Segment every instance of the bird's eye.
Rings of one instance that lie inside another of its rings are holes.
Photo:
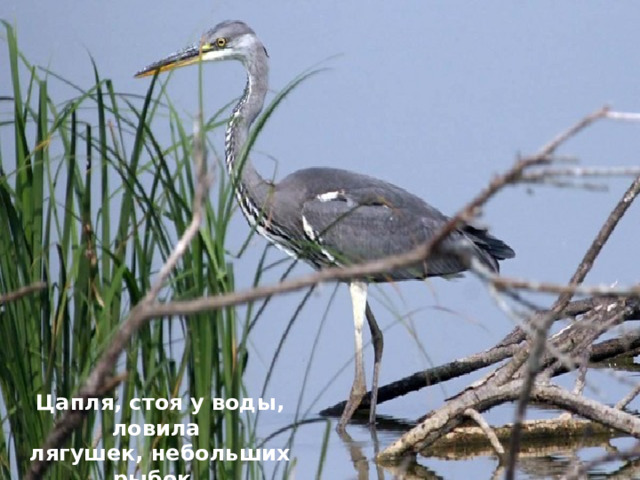
[[[216,46],[219,48],[223,48],[226,46],[227,42],[226,38],[222,37],[220,37],[216,39]]]

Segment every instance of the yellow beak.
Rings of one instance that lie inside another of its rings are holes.
[[[153,75],[158,72],[163,72],[190,65],[196,63],[202,59],[203,54],[209,50],[206,46],[198,43],[190,46],[180,51],[170,55],[163,59],[153,63],[135,74],[135,78],[140,78]]]

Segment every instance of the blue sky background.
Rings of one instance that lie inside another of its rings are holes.
[[[518,154],[530,154],[586,114],[606,104],[623,111],[640,111],[639,3],[631,1],[408,1],[404,2],[360,1],[181,2],[116,0],[107,2],[4,0],[0,16],[16,25],[21,49],[32,63],[48,66],[83,87],[93,83],[90,53],[103,76],[112,78],[118,91],[145,94],[149,81],[132,79],[137,70],[199,38],[201,33],[223,19],[242,19],[251,25],[265,43],[271,58],[271,86],[276,92],[304,70],[320,65],[329,68],[298,87],[277,111],[260,138],[253,159],[264,175],[281,177],[307,165],[342,167],[384,178],[413,192],[450,215],[474,196],[496,174],[509,168]],[[436,280],[383,287],[372,291],[378,320],[386,331],[382,383],[491,346],[513,327],[512,321],[497,309],[479,281],[470,277],[452,282]],[[517,251],[517,258],[502,264],[506,275],[565,283],[611,209],[631,180],[608,179],[609,192],[599,193],[544,187],[507,189],[487,205],[482,221]],[[348,291],[341,287],[322,330],[302,407],[315,411],[345,397],[352,380],[352,364],[333,382],[332,378],[353,356],[353,335]],[[310,352],[333,287],[325,285],[315,294],[292,331],[268,393],[286,406],[283,415],[265,420],[265,432],[287,422],[294,411]],[[582,165],[639,165],[640,125],[601,122],[565,145],[559,153],[578,156]],[[635,205],[627,215],[588,278],[588,283],[638,282],[639,209]],[[258,327],[250,364],[249,386],[257,396],[274,348],[301,296],[291,295],[274,303]],[[221,64],[205,67],[205,104],[209,115],[241,93],[245,77],[240,64]],[[380,408],[380,413],[412,419],[434,407],[471,379],[411,395]],[[176,71],[167,89],[185,119],[197,113],[197,68]],[[248,286],[265,242],[257,236],[236,269],[237,285]],[[6,49],[0,47],[0,95],[10,94]],[[347,453],[336,447],[328,467],[348,477]],[[607,401],[619,399],[627,387],[592,389],[590,394]],[[248,228],[239,214],[232,227],[230,246],[245,239]],[[300,470],[315,465],[318,449],[298,449]],[[457,477],[460,466],[438,464],[439,473]],[[319,394],[319,404],[309,404]],[[536,296],[542,304],[551,300]]]

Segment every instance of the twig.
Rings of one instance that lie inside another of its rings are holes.
[[[628,112],[622,112],[608,111],[606,115],[607,118],[615,120],[620,120],[625,121],[636,122],[640,121],[640,113]]]
[[[478,411],[472,408],[467,408],[464,412],[464,414],[475,421],[486,436],[499,458],[502,459],[505,452],[503,447],[492,428],[486,421]]]
[[[499,276],[494,274],[486,273],[479,273],[484,279],[492,284],[499,290],[527,290],[533,292],[553,294],[574,295],[625,297],[636,297],[640,296],[640,284],[629,286],[619,286],[593,285],[589,286],[577,285],[567,285],[519,278]]]
[[[529,180],[521,182],[538,185],[548,186],[559,189],[578,189],[590,192],[607,192],[609,188],[605,183],[582,182],[554,179],[556,178],[547,178],[545,179]]]
[[[569,139],[595,122],[600,119],[607,117],[611,112],[609,106],[604,106],[588,115],[564,132],[558,135],[541,149],[537,156],[550,156],[554,154],[558,147]]]
[[[36,282],[34,283],[20,288],[2,295],[0,295],[0,305],[10,302],[39,291],[43,290],[47,288],[47,284],[44,282]]]
[[[575,317],[585,313],[606,301],[608,297],[591,297],[570,302],[565,309],[561,312],[562,317]],[[525,333],[522,328],[518,326],[503,338],[494,348],[498,348],[503,346],[520,343],[522,341],[526,338]],[[551,312],[548,310],[536,312],[536,315],[547,315]]]
[[[554,335],[547,343],[550,348],[540,361],[541,369],[548,365],[553,365],[546,370],[555,370],[560,364],[568,371],[572,370],[583,365],[589,357],[594,341],[604,333],[625,320],[629,313],[626,303],[626,299],[622,298],[610,304],[605,308],[597,307],[586,315],[579,321],[572,324]],[[573,358],[568,358],[568,353]]]
[[[618,409],[624,409],[639,393],[640,395],[640,384],[637,384],[630,392],[617,403],[616,402],[615,408]]]
[[[619,167],[586,167],[556,168],[542,168],[535,171],[524,173],[521,177],[522,182],[533,182],[542,181],[554,177],[590,177],[595,176],[599,177],[610,176],[636,176],[640,175],[640,167],[633,166],[629,167],[617,166]]]

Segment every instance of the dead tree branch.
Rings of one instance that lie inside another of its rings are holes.
[[[504,455],[505,451],[496,434],[489,424],[486,421],[477,410],[470,408],[465,410],[464,414],[476,422],[479,427],[488,440],[500,459]]]
[[[486,385],[468,390],[446,404],[441,408],[433,412],[420,424],[384,450],[378,457],[381,461],[387,461],[404,456],[412,452],[418,452],[434,443],[443,435],[450,432],[464,421],[465,411],[469,408],[474,408],[481,412],[499,404],[518,399],[523,386],[524,380],[515,380],[496,388],[486,388]],[[633,436],[640,437],[640,420],[633,415],[573,393],[556,386],[535,384],[531,391],[531,400],[563,409]]]
[[[37,282],[7,293],[0,295],[0,305],[10,302],[14,301],[30,294],[41,291],[47,288],[47,284],[44,282]]]

